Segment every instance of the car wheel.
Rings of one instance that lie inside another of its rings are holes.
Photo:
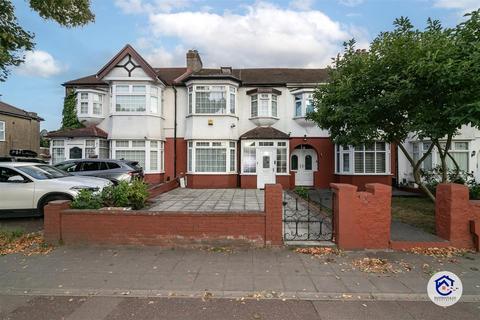
[[[66,195],[50,195],[52,196],[48,196],[42,200],[38,207],[41,216],[45,215],[44,214],[44,207],[50,202],[58,200],[72,200],[72,198]]]

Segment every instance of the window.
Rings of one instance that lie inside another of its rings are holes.
[[[87,92],[81,91],[77,93],[78,106],[80,115],[92,115],[99,116],[103,114],[103,108],[104,94],[96,92]]]
[[[413,153],[412,151],[413,160],[416,162],[427,152],[431,144],[431,142],[414,142],[412,148],[413,146]],[[425,158],[425,159],[419,167],[425,170],[429,170],[432,169],[433,165],[432,153]]]
[[[4,121],[0,121],[0,141],[5,141],[6,139],[6,137],[5,130],[6,132],[5,123]]]
[[[196,86],[195,97],[195,113],[200,114],[226,114],[226,97],[225,86]]]
[[[361,145],[353,147],[351,146],[342,146],[336,145],[335,149],[336,173],[343,174],[387,174],[389,158],[387,144],[383,142],[376,142],[369,144]]]
[[[277,174],[283,174],[287,173],[288,169],[288,145],[286,141],[242,141],[242,173],[247,174],[252,174],[256,173],[257,160],[256,153],[257,149],[261,150],[265,147],[275,152],[271,156],[274,161],[275,169]],[[261,166],[265,160],[261,157],[258,160]],[[270,155],[266,157],[270,159]],[[265,165],[270,166],[270,163]]]
[[[190,172],[203,173],[208,173],[221,172],[223,173],[236,171],[236,142],[215,141],[211,142],[203,141],[196,141],[198,142],[189,141],[188,146],[188,169]]]
[[[164,166],[163,162],[164,152],[164,148],[163,141],[159,141],[155,140],[151,141],[139,140],[117,140],[111,144],[116,146],[112,153],[115,159],[123,159],[137,162],[147,172],[158,172],[163,171]]]
[[[298,156],[296,155],[292,155],[291,162],[291,170],[298,170]]]
[[[230,93],[230,112],[231,114],[235,114],[236,100],[236,88],[232,86],[229,87]]]
[[[193,112],[193,87],[189,87],[188,90],[188,114],[192,114]]]
[[[100,140],[99,141],[99,158],[104,159],[110,158],[109,157],[109,144],[107,140],[102,140],[104,139]]]
[[[143,150],[116,150],[115,157],[117,159],[122,159],[126,160],[135,161],[143,168],[145,168],[145,151]]]
[[[277,95],[273,94],[257,94],[251,96],[251,117],[277,117]]]
[[[244,142],[243,151],[243,172],[246,173],[256,173],[256,153],[255,142],[250,142],[246,141],[248,142]]]
[[[449,154],[454,158],[458,165],[460,170],[468,172],[469,168],[468,159],[469,161],[469,143],[461,141],[453,141],[450,149]],[[446,159],[447,163],[447,167],[452,170],[457,169],[452,159],[448,155]],[[442,147],[445,147],[445,143],[442,143]]]
[[[25,180],[23,176],[18,173],[18,172],[8,168],[4,168],[0,167],[0,183],[16,183],[20,181],[24,182]],[[16,178],[11,178],[14,177]]]
[[[301,93],[295,94],[294,99],[294,116],[297,117],[304,117],[309,113],[314,111],[314,107],[313,94],[308,92],[305,92]]]
[[[115,111],[120,112],[143,112],[147,111],[151,113],[158,114],[161,107],[159,98],[160,88],[148,85],[114,85],[115,91]]]
[[[64,140],[53,140],[52,143],[52,164],[55,164],[61,162],[65,160],[65,153]]]
[[[312,156],[310,155],[306,155],[305,158],[305,170],[312,170]]]
[[[85,150],[86,158],[91,158],[95,157],[96,153],[95,142],[95,140],[85,140]]]
[[[286,173],[287,171],[287,149],[285,148],[277,148],[277,173]]]

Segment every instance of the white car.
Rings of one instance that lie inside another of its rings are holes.
[[[0,217],[13,217],[37,215],[43,215],[43,208],[49,202],[56,200],[71,200],[83,189],[90,189],[95,191],[99,191],[112,184],[109,180],[100,178],[83,176],[74,176],[49,165],[37,163],[15,162],[0,162]]]

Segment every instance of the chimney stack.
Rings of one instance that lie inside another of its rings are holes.
[[[199,54],[197,50],[189,50],[186,55],[186,62],[187,68],[188,68],[193,71],[191,72],[196,72],[202,69],[203,65],[202,66],[202,61]]]

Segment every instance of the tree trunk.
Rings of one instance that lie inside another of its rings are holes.
[[[447,137],[447,140],[445,148],[446,149],[442,149],[442,148],[439,141],[435,139],[434,143],[437,147],[440,157],[441,161],[442,175],[442,181],[440,182],[444,183],[448,182],[448,168],[446,160],[446,157],[449,156],[453,159],[454,158],[449,155],[448,151],[450,148],[452,140],[452,136],[450,133]],[[457,168],[457,172],[456,174],[458,177],[458,165],[454,159],[454,162]]]
[[[395,144],[397,144],[410,163],[413,169],[413,174],[415,182],[419,187],[429,198],[432,202],[435,202],[435,196],[430,191],[424,184],[421,178],[420,169],[420,165],[426,158],[431,152],[433,148],[433,142],[426,153],[416,162],[413,159],[400,141]]]

